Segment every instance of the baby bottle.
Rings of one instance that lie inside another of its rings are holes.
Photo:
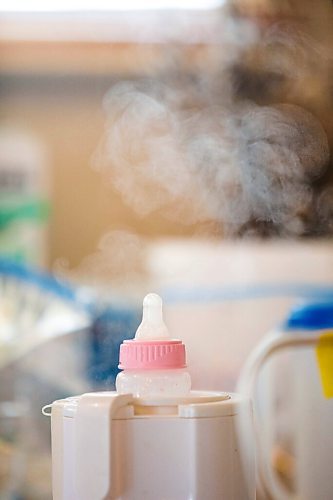
[[[163,320],[161,298],[155,294],[149,294],[144,299],[142,321],[133,340],[125,340],[120,348],[119,365],[121,371],[116,380],[116,391],[90,393],[53,402],[49,407],[51,413],[53,500],[255,500],[255,478],[253,436],[250,430],[246,437],[246,452],[242,453],[242,444],[237,433],[236,421],[240,412],[251,420],[250,402],[236,394],[221,392],[191,390],[191,380],[186,368],[186,351],[182,342],[171,337]]]
[[[179,340],[172,340],[163,319],[161,298],[156,294],[151,293],[146,296],[143,302],[143,317],[134,339],[125,341],[120,347],[119,368],[124,371],[118,374],[116,381],[116,389],[119,394],[130,393],[137,397],[180,397],[189,395],[191,387],[191,378],[186,369],[186,357],[184,344]]]

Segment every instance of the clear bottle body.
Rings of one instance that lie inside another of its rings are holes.
[[[191,387],[191,380],[190,375],[185,368],[180,369],[158,370],[126,370],[119,373],[116,379],[116,389],[119,394],[132,394],[136,397],[152,398],[159,397],[182,397],[189,394]]]

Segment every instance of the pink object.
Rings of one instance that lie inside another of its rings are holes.
[[[179,340],[142,341],[134,339],[135,340],[126,340],[120,347],[119,364],[119,368],[123,370],[143,370],[180,369],[186,367],[186,356],[185,345]]]

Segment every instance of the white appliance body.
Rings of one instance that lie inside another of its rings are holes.
[[[246,446],[247,456],[241,454],[241,444],[238,439],[236,422],[239,411],[245,408],[251,420],[250,405],[235,394],[194,392],[187,398],[158,401],[141,400],[128,395],[119,395],[114,392],[86,394],[79,397],[53,402],[52,410],[53,500],[255,500],[255,479],[254,446]],[[253,444],[253,437],[249,435],[249,442]]]

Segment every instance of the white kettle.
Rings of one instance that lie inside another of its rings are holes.
[[[242,394],[253,398],[258,459],[259,480],[264,497],[276,500],[328,500],[333,498],[333,476],[332,472],[333,454],[333,301],[304,303],[294,308],[283,325],[268,335],[257,347],[249,358],[241,374],[238,390]],[[244,419],[240,431],[245,433],[247,423]]]

